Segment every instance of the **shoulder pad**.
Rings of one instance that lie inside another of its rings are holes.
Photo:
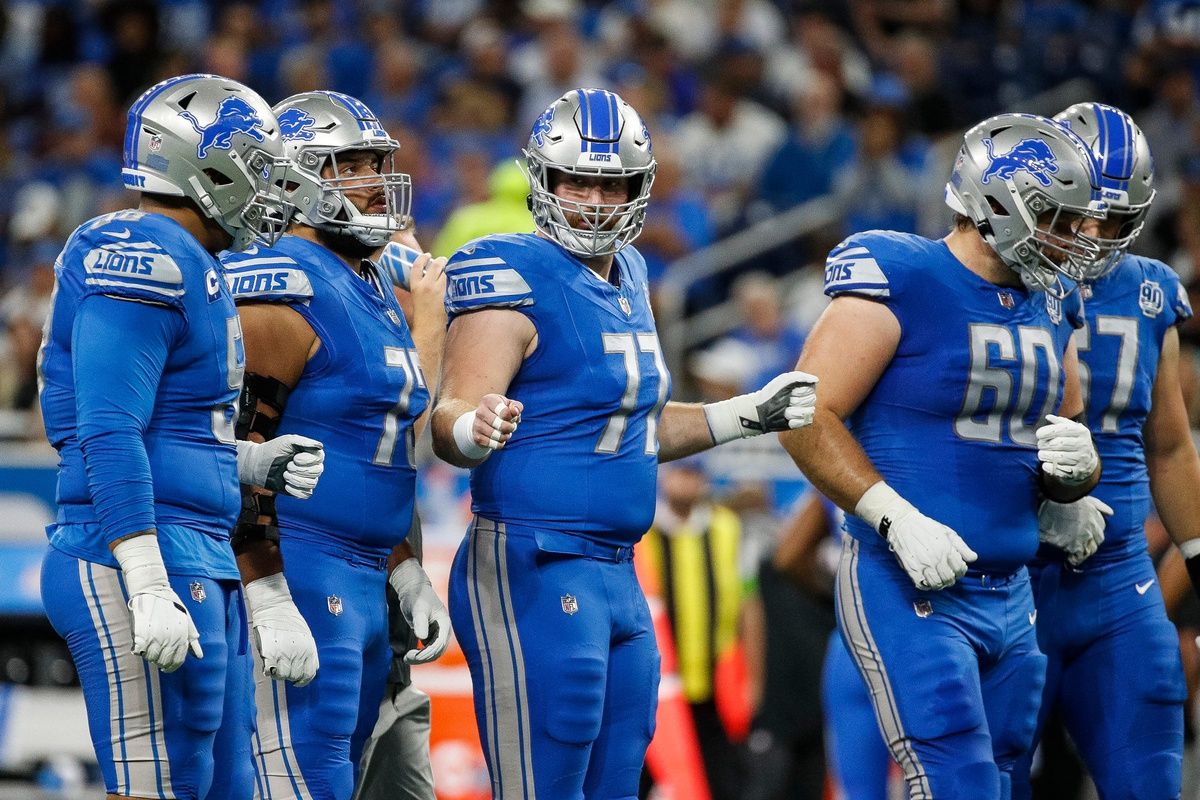
[[[178,305],[185,292],[184,274],[176,258],[187,258],[190,254],[172,248],[172,254],[160,243],[153,227],[141,223],[141,215],[136,212],[121,212],[99,218],[88,224],[70,244],[67,251],[74,250],[73,256],[80,259],[84,272],[84,284],[94,292],[126,299]]]
[[[313,297],[312,282],[296,260],[281,253],[257,247],[253,247],[246,251],[235,253],[227,252],[221,254],[227,285],[236,302],[255,300],[281,302],[308,301]]]
[[[449,313],[454,314],[486,308],[515,308],[532,305],[534,300],[532,288],[515,266],[507,261],[494,247],[488,246],[486,240],[475,242],[455,254],[447,264],[447,277],[448,281],[446,305]]]
[[[1143,258],[1146,276],[1159,283],[1163,293],[1163,305],[1170,308],[1174,316],[1174,324],[1181,324],[1190,319],[1194,315],[1187,292],[1178,275],[1170,266],[1163,262],[1155,259]],[[1139,293],[1140,302],[1153,304],[1153,298],[1148,298]]]
[[[834,297],[845,294],[879,298],[891,297],[893,288],[887,273],[876,258],[880,249],[878,240],[869,234],[853,234],[832,250],[827,258],[825,269],[824,290],[827,295]]]

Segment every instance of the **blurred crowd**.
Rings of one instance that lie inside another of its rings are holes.
[[[659,166],[645,229],[637,244],[658,283],[678,260],[772,215],[823,198],[836,208],[836,223],[691,286],[686,308],[694,311],[732,298],[733,330],[690,355],[686,382],[702,399],[728,398],[791,366],[823,304],[820,266],[828,249],[850,232],[880,227],[941,237],[950,221],[941,194],[964,128],[998,111],[1056,112],[1081,99],[1112,103],[1131,113],[1147,135],[1156,159],[1159,195],[1136,251],[1171,263],[1195,293],[1200,286],[1200,0],[396,0],[161,0],[10,0],[0,6],[0,410],[36,407],[36,354],[53,284],[52,264],[70,230],[92,216],[131,205],[118,175],[126,107],[144,88],[166,77],[197,70],[244,81],[272,102],[309,89],[332,89],[363,98],[402,144],[399,163],[412,176],[418,237],[439,256],[496,230],[530,230],[525,180],[514,162],[534,120],[548,104],[571,87],[602,86],[617,91],[647,118]],[[716,797],[818,796],[823,775],[818,687],[825,640],[832,628],[828,559],[813,556],[829,532],[786,455],[765,438],[665,470],[653,542],[663,565],[693,563],[694,572],[673,572],[664,590],[677,631],[684,633],[683,671]],[[751,722],[719,708],[718,664],[736,641],[750,666],[733,707],[760,709]],[[1185,392],[1197,398],[1193,348],[1185,359]],[[702,618],[683,618],[704,593]],[[809,529],[804,549],[784,546]],[[1194,323],[1183,338],[1194,347],[1200,332]],[[739,554],[735,563],[716,557],[730,548]],[[41,438],[35,425],[18,431]]]
[[[190,0],[14,0],[0,7],[0,406],[27,408],[34,402],[36,336],[52,282],[48,272],[65,236],[83,219],[129,204],[118,177],[124,109],[143,88],[167,76],[193,71],[215,72],[243,81],[273,101],[303,90],[330,88],[364,98],[403,144],[401,162],[415,182],[415,215],[424,243],[442,255],[491,226],[528,227],[522,180],[513,163],[534,117],[569,87],[604,86],[618,91],[649,120],[659,166],[648,223],[639,243],[658,281],[672,262],[754,222],[818,197],[836,201],[840,221],[832,229],[744,266],[792,278],[846,233],[878,226],[939,236],[947,223],[940,190],[964,126],[999,110],[1055,111],[1076,99],[1103,100],[1129,110],[1147,132],[1158,162],[1160,194],[1142,252],[1167,259],[1189,279],[1200,252],[1200,178],[1200,100],[1196,85],[1200,11],[1193,0],[597,0],[268,0],[237,2]],[[729,296],[729,275],[693,286],[688,308],[709,306]],[[810,280],[796,299],[795,325],[804,326],[820,289]]]

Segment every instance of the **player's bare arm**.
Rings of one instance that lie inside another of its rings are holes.
[[[798,466],[818,490],[851,514],[863,494],[882,479],[843,422],[871,391],[893,357],[900,338],[900,326],[894,314],[884,305],[867,299],[847,296],[835,298],[816,323],[797,364],[797,369],[821,376],[813,424],[807,428],[780,434],[780,440]]]
[[[441,369],[442,354],[445,342],[447,316],[444,302],[446,290],[446,257],[433,258],[431,254],[425,252],[414,263],[410,281],[412,312],[411,332],[418,355],[421,370],[425,377],[427,389],[432,397],[437,395]],[[430,412],[426,411],[414,424],[415,435],[419,437],[428,421]]]
[[[843,422],[871,392],[893,358],[902,336],[899,323],[892,311],[882,304],[851,296],[835,297],[814,327],[796,368],[824,377],[817,399],[815,417],[810,427],[781,434],[781,443],[816,488],[845,510],[863,518],[888,540],[911,580],[921,589],[942,589],[953,584],[976,556],[955,531],[924,515],[888,486]]]
[[[793,430],[812,424],[818,378],[808,373],[794,371],[778,375],[758,390],[721,401],[705,404],[671,402],[666,405],[660,417],[658,431],[659,446],[658,459],[661,464],[741,438],[749,438],[767,433]]]
[[[520,312],[504,309],[485,309],[457,317],[451,324],[446,334],[441,385],[432,414],[432,432],[435,453],[450,464],[462,467],[472,467],[482,462],[492,450],[504,447],[516,429],[524,406],[504,395],[524,360],[537,348],[537,332],[532,322]]]
[[[1195,490],[1200,484],[1200,460],[1192,438],[1179,379],[1179,338],[1177,329],[1173,327],[1165,333],[1158,369],[1152,391],[1151,410],[1144,427],[1145,453],[1154,505],[1170,536],[1183,552],[1194,586],[1200,586],[1200,497]]]
[[[319,349],[320,341],[311,327],[298,312],[283,304],[256,303],[239,306],[239,311],[246,357],[246,375],[276,380],[290,390],[297,384],[307,362]],[[277,543],[265,539],[246,543],[236,556],[244,584],[281,571],[283,564]],[[260,399],[256,411],[272,420],[277,420],[282,414]],[[266,441],[262,433],[253,431],[247,434],[247,439],[256,442]]]

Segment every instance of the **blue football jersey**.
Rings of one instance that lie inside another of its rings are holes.
[[[228,280],[237,302],[283,302],[299,312],[322,341],[288,398],[277,434],[299,434],[323,441],[326,469],[314,494],[308,501],[280,495],[276,503],[282,535],[323,543],[335,542],[348,551],[370,558],[384,556],[407,535],[411,525],[416,474],[413,425],[429,404],[429,396],[412,337],[389,280],[375,267],[366,281],[328,249],[299,237],[287,235],[271,249],[259,248],[222,255]]]
[[[521,365],[506,394],[524,404],[521,424],[509,443],[472,471],[471,485],[474,513],[497,520],[574,533],[610,544],[627,545],[637,541],[651,525],[655,503],[659,416],[670,395],[670,383],[650,308],[645,261],[632,246],[617,252],[612,266],[620,285],[604,280],[558,244],[533,234],[490,236],[468,244],[450,259],[447,305],[451,318],[483,308],[511,308],[527,316],[537,329],[537,348]]]
[[[1172,269],[1161,262],[1129,254],[1114,270],[1094,284],[1087,302],[1088,324],[1075,333],[1080,358],[1081,378],[1089,423],[1103,466],[1102,482],[1091,492],[1115,511],[1106,524],[1105,541],[1093,560],[1121,556],[1145,548],[1144,523],[1152,504],[1144,452],[1143,428],[1151,408],[1151,399],[1164,337],[1169,328],[1193,316],[1185,289]]]
[[[244,363],[240,324],[232,298],[220,277],[220,265],[185,229],[165,216],[127,210],[97,218],[76,229],[55,264],[56,288],[40,354],[41,402],[48,438],[60,454],[57,524],[50,529],[52,543],[60,550],[82,559],[117,566],[99,530],[77,434],[76,381],[104,381],[107,376],[87,374],[90,365],[74,363],[72,339],[78,305],[88,296],[99,294],[130,301],[156,304],[175,310],[183,319],[157,384],[152,416],[142,435],[153,481],[154,518],[168,571],[219,578],[239,577],[227,540],[240,508],[233,426]],[[140,331],[129,330],[127,344]]]
[[[900,322],[901,336],[895,355],[872,391],[846,422],[876,467],[891,487],[925,514],[954,529],[979,556],[972,569],[1008,573],[1033,558],[1038,545],[1038,465],[1035,430],[1047,414],[1058,412],[1064,383],[1062,360],[1074,327],[1082,324],[1082,307],[1077,292],[1060,301],[1048,295],[992,284],[977,276],[954,257],[945,243],[907,234],[875,231],[852,236],[832,251],[826,264],[825,291],[829,296],[858,295],[886,304]],[[847,517],[847,530],[867,546],[886,547],[886,542],[858,516]]]

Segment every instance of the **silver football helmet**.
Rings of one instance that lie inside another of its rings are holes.
[[[1108,205],[1108,220],[1119,219],[1121,223],[1115,238],[1089,237],[1101,248],[1101,256],[1086,272],[1085,279],[1096,280],[1111,271],[1134,243],[1141,231],[1156,192],[1153,187],[1154,165],[1147,140],[1142,131],[1126,113],[1111,106],[1093,102],[1074,104],[1053,118],[1067,126],[1089,146],[1099,167],[1102,197]]]
[[[256,241],[270,245],[281,235],[291,211],[286,195],[289,165],[284,153],[278,122],[262,97],[238,82],[215,75],[193,74],[168,79],[147,90],[130,107],[125,138],[122,176],[126,188],[149,194],[187,197],[234,239],[229,249],[240,250]]]
[[[394,233],[403,227],[411,205],[411,177],[395,170],[394,156],[400,145],[383,128],[375,113],[356,98],[330,91],[315,91],[295,95],[280,102],[273,109],[280,122],[286,153],[293,163],[302,187],[294,194],[300,221],[312,227],[346,233],[368,247],[382,247]],[[368,176],[345,173],[345,159],[340,162],[338,157],[353,151],[369,151],[379,155],[378,171]],[[344,193],[348,190],[377,192],[383,203],[378,213],[363,213]],[[328,169],[329,178],[321,174]]]
[[[1098,168],[1083,140],[1064,127],[1039,115],[1003,114],[987,119],[967,131],[946,190],[946,201],[951,209],[970,218],[986,241],[1006,264],[1015,270],[1028,288],[1062,296],[1074,288],[1061,285],[1060,273],[1075,282],[1082,280],[1088,267],[1100,257],[1099,246],[1078,231],[1084,218],[1104,219],[1107,206],[1101,198]],[[1070,235],[1063,235],[1059,224],[1064,214],[1073,216]]]
[[[523,154],[530,187],[530,205],[536,228],[570,251],[584,258],[613,254],[635,239],[642,230],[656,167],[648,128],[638,113],[615,93],[601,89],[579,89],[568,92],[549,106],[535,122]],[[555,173],[576,175],[626,177],[630,182],[627,202],[612,204],[581,203],[563,199],[553,192]],[[568,223],[568,213],[583,218],[580,228]]]

